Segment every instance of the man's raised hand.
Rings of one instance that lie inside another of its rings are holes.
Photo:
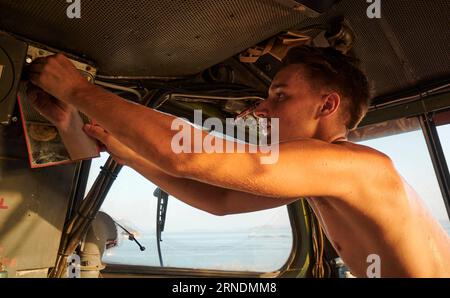
[[[70,127],[71,121],[74,116],[76,116],[77,110],[71,105],[55,98],[38,87],[34,86],[30,84],[27,90],[27,97],[30,102],[35,109],[43,116],[59,129],[66,130]]]
[[[67,102],[69,101],[71,96],[77,89],[86,87],[90,85],[89,83],[80,73],[75,67],[71,61],[62,54],[59,54],[50,56],[38,58],[34,60],[30,67],[29,72],[30,81],[34,84],[53,96],[60,100]]]

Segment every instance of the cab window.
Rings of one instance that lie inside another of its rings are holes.
[[[211,269],[233,271],[272,272],[277,270],[285,264],[291,252],[293,237],[286,206],[255,212],[236,215],[215,216],[189,206],[171,196],[168,201],[165,227],[162,233],[161,250],[163,267],[170,267],[196,269]],[[117,264],[151,266],[161,266],[157,251],[156,232],[156,220],[157,200],[153,195],[156,186],[129,167],[124,167],[109,192],[101,211],[106,212],[117,222],[135,235],[137,239],[146,249],[142,252],[135,243],[128,240],[128,235],[118,227],[120,237],[118,245],[105,251],[103,262],[109,264]],[[105,163],[108,155],[103,153],[101,157],[93,160],[87,189],[92,185],[99,171],[99,167]]]
[[[349,139],[363,145],[369,146],[386,154],[391,158],[400,174],[417,192],[421,197],[432,214],[440,223],[450,236],[450,223],[449,216],[446,210],[443,196],[441,192],[421,126],[418,117],[413,118],[404,118],[370,125],[351,133]],[[443,149],[448,157],[450,154],[450,133],[449,124],[438,128]]]

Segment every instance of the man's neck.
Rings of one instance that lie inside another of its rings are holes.
[[[327,127],[323,127],[321,130],[319,126],[316,132],[312,138],[321,140],[325,142],[332,143],[347,141],[348,130],[345,126],[339,127],[341,128],[332,129],[331,130],[329,126]]]
[[[327,125],[328,126],[322,125],[316,127],[315,131],[312,133],[301,134],[303,133],[301,132],[291,135],[287,137],[280,138],[279,142],[288,142],[297,140],[302,139],[315,139],[323,141],[329,143],[334,143],[338,142],[347,141],[348,129],[344,125],[340,127],[333,126]]]
[[[327,136],[321,135],[317,135],[317,134],[310,137],[300,136],[292,137],[288,139],[280,139],[280,143],[298,140],[307,138],[320,140],[329,143],[336,143],[341,142],[348,141],[347,136],[347,132],[340,132],[342,133],[328,134]]]

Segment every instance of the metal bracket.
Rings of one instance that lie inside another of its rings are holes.
[[[168,194],[158,187],[159,188],[156,188],[153,194],[158,200],[157,205],[156,229],[157,244],[158,254],[160,262],[160,266],[163,267],[163,263],[160,245],[160,243],[162,240],[162,232],[164,231],[168,201]]]

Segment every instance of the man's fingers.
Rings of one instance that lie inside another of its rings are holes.
[[[67,65],[65,66],[75,67],[73,63],[62,53],[57,53],[54,57],[61,63]]]
[[[28,72],[29,80],[35,85],[45,90],[44,86],[48,84],[49,79],[55,79],[55,70],[60,70],[61,67],[57,61],[56,55],[51,55],[53,56],[42,57],[35,59],[29,67]],[[51,67],[48,66],[51,65]]]
[[[38,87],[40,87],[42,86],[41,79],[41,75],[38,73],[29,73],[29,79],[31,83]]]
[[[42,100],[50,99],[51,95],[50,95],[40,88],[34,85],[29,84],[31,85],[28,87],[26,92],[28,100],[33,104],[35,104]]]
[[[108,134],[104,129],[99,126],[89,124],[85,124],[83,128],[86,133],[90,136],[98,140],[102,143],[106,145],[107,145],[108,138]]]
[[[33,63],[33,65],[32,63],[28,69],[28,72],[31,73],[41,73],[43,70],[45,66],[45,64],[43,63]]]
[[[27,93],[27,98],[30,102],[32,105],[32,106],[36,108],[39,104],[40,102],[38,101],[42,100],[42,95],[46,93],[41,89],[40,88],[33,85],[31,85],[31,86],[27,88],[26,95]]]
[[[30,68],[34,67],[36,65],[45,65],[47,62],[48,57],[40,57],[35,59],[34,59],[30,66]]]
[[[107,137],[108,133],[98,126],[89,124],[85,124],[83,128],[83,129],[87,135],[97,140],[97,144],[100,152],[108,151],[107,150],[106,144],[107,140]]]
[[[98,147],[101,152],[103,152],[107,151],[107,149],[105,145],[99,141],[97,141]]]

